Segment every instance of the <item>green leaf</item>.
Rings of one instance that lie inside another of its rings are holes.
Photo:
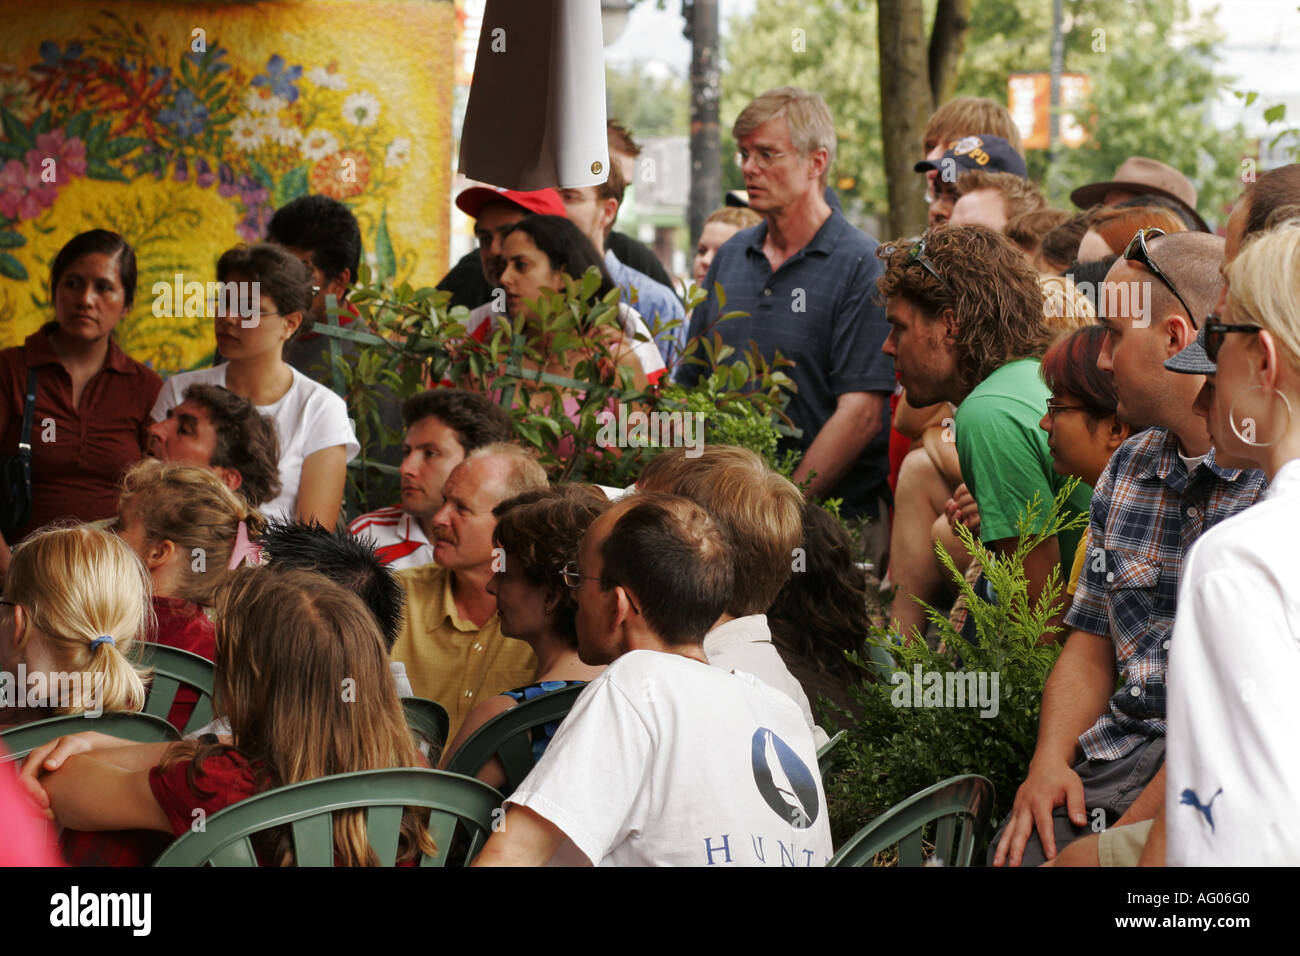
[[[27,241],[26,237],[16,232],[0,232],[0,248],[15,248],[25,245]]]
[[[1245,106],[1249,106],[1253,104],[1258,97],[1258,92],[1254,91],[1250,91],[1245,94]]]
[[[1266,109],[1263,115],[1266,122],[1270,124],[1282,121],[1286,114],[1286,103],[1279,103]]]
[[[13,160],[22,159],[25,152],[19,144],[0,140],[0,160]]]
[[[114,159],[122,157],[136,149],[148,145],[149,140],[136,137],[121,137],[104,144],[98,152],[98,157],[106,159]]]
[[[274,190],[274,180],[268,171],[259,163],[255,160],[249,159],[251,175],[263,186],[269,190]]]
[[[68,121],[64,127],[66,136],[70,138],[75,137],[84,139],[88,128],[92,118],[92,112],[88,110],[79,113]]]
[[[18,118],[6,109],[0,107],[0,127],[2,127],[6,139],[18,145],[24,152],[35,147],[34,139]]]
[[[28,272],[21,262],[8,253],[0,252],[0,276],[18,280],[27,280],[29,277]]]
[[[308,174],[306,166],[300,166],[292,169],[283,176],[277,185],[274,195],[276,205],[281,206],[292,200],[308,194]]]
[[[86,138],[86,151],[88,156],[97,155],[102,144],[109,130],[109,123],[105,122],[93,127]]]
[[[90,157],[87,161],[87,177],[93,179],[120,182],[126,182],[130,181],[124,174],[101,159]]]
[[[379,274],[381,281],[392,278],[396,271],[396,257],[387,226],[387,214],[385,206],[382,212],[376,233],[375,248]]]
[[[34,122],[31,128],[31,132],[34,137],[49,130],[51,118],[50,110],[47,110],[38,117]]]

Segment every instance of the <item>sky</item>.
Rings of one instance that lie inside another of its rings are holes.
[[[1300,126],[1300,75],[1295,67],[1300,63],[1300,15],[1296,0],[1189,0],[1193,11],[1211,11],[1218,7],[1217,23],[1225,37],[1221,49],[1220,73],[1238,78],[1237,88],[1259,92],[1261,96],[1249,110],[1228,93],[1214,109],[1214,120],[1226,126],[1241,120],[1253,135],[1263,130],[1262,114],[1265,107],[1279,101],[1287,102],[1291,121]],[[657,8],[656,0],[643,0],[631,13],[628,27],[619,41],[605,51],[607,64],[624,65],[640,60],[651,73],[673,72],[682,77],[688,76],[690,44],[682,35],[681,0],[666,0],[664,11]],[[719,0],[723,29],[731,16],[753,10],[756,0]]]

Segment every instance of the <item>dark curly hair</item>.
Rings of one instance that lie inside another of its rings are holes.
[[[1037,275],[1027,258],[1006,236],[982,226],[947,226],[925,234],[925,256],[942,278],[942,283],[909,254],[913,244],[902,240],[888,258],[885,274],[876,282],[881,297],[902,297],[933,320],[948,308],[955,312],[957,327],[955,347],[959,380],[966,393],[1007,362],[1028,357],[1041,357],[1056,336],[1044,321],[1044,297]]]
[[[575,620],[578,606],[571,590],[564,583],[559,573],[564,565],[576,559],[582,538],[592,523],[609,505],[605,495],[593,486],[568,483],[541,490],[528,491],[501,502],[492,510],[497,522],[494,532],[494,543],[504,550],[507,563],[519,568],[530,583],[546,589],[548,598],[557,599],[557,606],[552,619],[555,633],[575,650],[578,643]]]
[[[863,675],[843,656],[847,650],[861,654],[870,623],[866,608],[866,573],[854,562],[850,538],[841,523],[819,506],[810,502],[804,508],[802,545],[807,567],[790,574],[767,615],[774,642],[780,649],[806,661],[818,671],[849,683],[857,683]]]
[[[282,487],[279,472],[280,443],[276,424],[270,417],[261,414],[252,402],[218,385],[195,383],[186,388],[182,399],[196,402],[207,411],[216,434],[216,439],[210,462],[213,467],[231,468],[239,472],[243,481],[236,492],[254,507],[279,497]]]

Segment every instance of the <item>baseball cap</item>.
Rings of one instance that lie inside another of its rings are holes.
[[[459,193],[455,200],[455,205],[463,212],[472,218],[477,218],[483,206],[491,202],[509,202],[531,213],[567,216],[566,209],[557,191],[550,188],[533,191],[522,191],[486,186],[471,186]]]
[[[1218,371],[1216,363],[1210,360],[1205,350],[1206,329],[1202,326],[1199,331],[1197,337],[1182,350],[1164,362],[1165,368],[1171,371],[1187,374],[1214,374]]]
[[[943,171],[949,161],[955,163],[958,172],[980,169],[992,172],[1003,172],[1026,178],[1028,174],[1024,159],[1005,139],[993,135],[982,134],[964,137],[957,141],[938,159],[921,161],[914,165],[914,171],[923,173],[932,170]]]

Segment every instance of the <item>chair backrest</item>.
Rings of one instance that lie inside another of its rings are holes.
[[[448,714],[442,705],[430,699],[419,697],[402,697],[401,701],[408,725],[419,734],[439,749],[447,745],[450,722]],[[432,762],[437,763],[436,757]]]
[[[140,664],[154,670],[143,712],[165,719],[169,714],[181,685],[187,685],[199,692],[199,698],[181,733],[190,734],[212,721],[212,705],[214,674],[214,665],[208,659],[184,650],[154,643],[142,643],[138,660]]]
[[[841,755],[836,750],[846,736],[846,730],[840,730],[833,736],[817,752],[817,757],[819,773],[823,780],[824,786],[828,775],[838,762]]]
[[[334,775],[270,790],[227,807],[207,818],[202,831],[192,831],[180,837],[159,856],[154,866],[259,866],[250,836],[275,827],[290,827],[295,866],[334,866],[333,815],[337,811],[365,808],[367,837],[381,865],[394,866],[398,854],[402,816],[406,807],[426,807],[431,810],[428,829],[439,850],[435,856],[422,856],[419,866],[445,866],[459,831],[467,862],[475,857],[493,828],[494,816],[504,798],[482,781],[440,771],[412,768],[391,768]]]
[[[923,842],[928,824],[934,823],[932,858],[946,866],[968,866],[988,824],[993,805],[994,789],[989,779],[976,775],[964,775],[948,779],[917,793],[875,819],[844,844],[831,860],[830,866],[871,866],[879,852],[898,845],[898,866],[910,867],[923,866],[926,861]]]
[[[140,713],[106,713],[98,716],[83,714],[57,716],[13,727],[0,733],[0,741],[9,753],[0,758],[0,762],[24,757],[34,749],[61,736],[93,731],[139,743],[153,743],[179,740],[180,735],[164,718]]]
[[[493,756],[499,757],[507,780],[501,791],[508,797],[534,767],[531,731],[550,722],[562,720],[569,712],[577,698],[587,684],[551,691],[521,703],[484,723],[452,756],[446,769],[451,772],[475,776]]]

